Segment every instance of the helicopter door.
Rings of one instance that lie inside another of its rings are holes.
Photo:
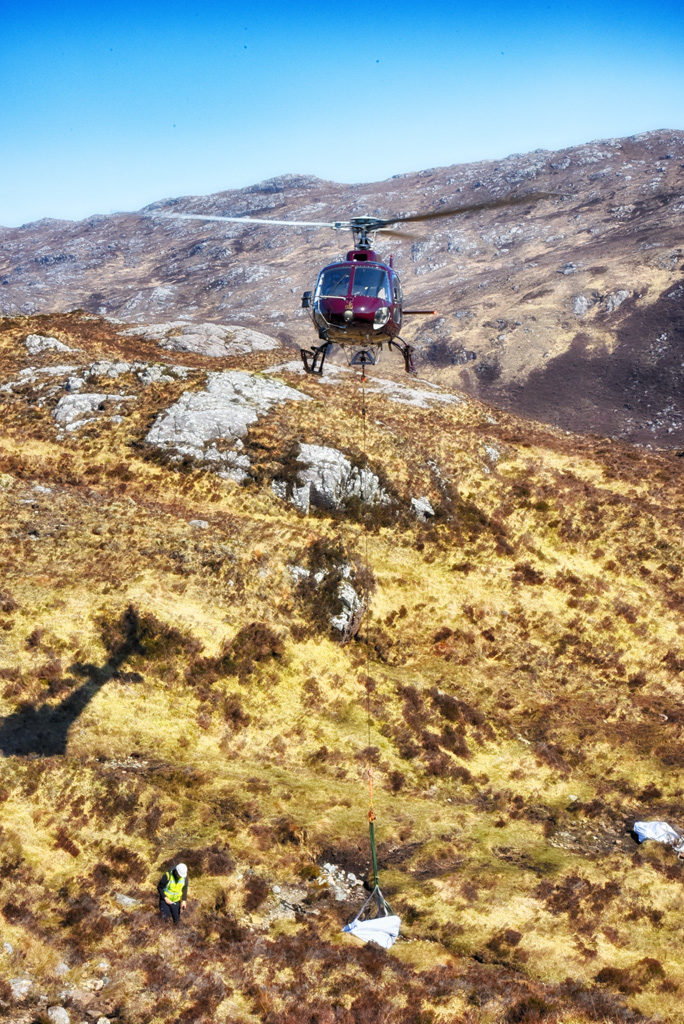
[[[396,324],[400,326],[402,317],[402,293],[400,281],[398,277],[394,275],[393,282],[393,301],[394,305],[393,314],[393,319]]]

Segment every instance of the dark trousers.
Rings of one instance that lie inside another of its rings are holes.
[[[179,923],[181,911],[181,906],[180,902],[168,904],[161,896],[160,899],[159,905],[160,909],[160,915],[163,920],[172,920],[175,926]]]

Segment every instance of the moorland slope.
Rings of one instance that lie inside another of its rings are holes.
[[[363,1024],[680,1021],[682,997],[681,864],[667,847],[632,842],[632,821],[651,817],[682,825],[681,463],[673,452],[642,450],[533,423],[425,381],[374,377],[367,385],[364,437],[359,377],[341,369],[318,381],[303,377],[287,350],[225,344],[222,358],[160,348],[158,340],[87,315],[6,318],[0,325],[0,922],[0,1006],[16,1023],[38,1020],[52,1004],[65,1007],[72,1021]],[[360,904],[369,869],[366,769],[373,765],[381,884],[403,921],[401,938],[388,954],[339,933]],[[156,921],[155,886],[161,871],[182,857],[191,868],[191,901],[181,929],[166,931]],[[321,448],[342,473],[332,500],[310,456]]]

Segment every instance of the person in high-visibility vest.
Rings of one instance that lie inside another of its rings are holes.
[[[172,869],[164,873],[158,884],[160,917],[165,920],[172,920],[175,926],[179,923],[181,911],[186,909],[188,882],[188,870],[186,864],[180,862]]]

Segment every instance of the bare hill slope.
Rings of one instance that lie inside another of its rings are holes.
[[[286,364],[290,352],[264,349],[235,331],[219,359],[188,350],[187,334],[143,336],[94,317],[71,314],[5,320],[0,331],[0,879],[0,1006],[13,1022],[30,1022],[59,1004],[77,1021],[344,1024],[680,1021],[682,993],[681,864],[671,850],[650,843],[638,848],[628,834],[635,818],[661,818],[682,826],[681,472],[675,453],[658,454],[533,424],[432,383],[374,378],[368,385],[365,453],[358,378],[341,371],[314,382]],[[368,871],[366,766],[373,764],[382,886],[403,921],[401,937],[389,954],[339,934],[360,904]],[[155,920],[155,886],[162,869],[182,858],[190,865],[191,904],[178,932],[162,931]],[[185,352],[161,348],[184,336]]]

